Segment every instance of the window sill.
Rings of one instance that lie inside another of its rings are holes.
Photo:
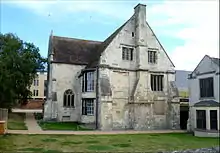
[[[165,91],[155,91],[151,90],[152,92],[163,93]]]
[[[91,93],[96,91],[94,90],[92,91],[84,91],[81,93]]]
[[[215,99],[215,97],[200,97],[199,100],[211,99]]]
[[[148,62],[149,65],[157,65],[157,63],[152,63]]]
[[[81,115],[84,116],[94,116],[94,114],[92,115]]]
[[[63,106],[64,109],[75,109],[75,107],[69,107]]]
[[[220,132],[220,130],[214,130],[200,129],[196,128],[193,130],[201,132],[216,133]]]

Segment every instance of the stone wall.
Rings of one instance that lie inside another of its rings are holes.
[[[135,83],[135,72],[129,71],[121,71],[111,70],[103,67],[100,71],[100,80],[105,80],[106,82],[101,83],[100,86],[101,97],[100,100],[101,109],[100,120],[100,129],[105,130],[118,130],[127,129],[142,130],[165,129],[179,129],[180,106],[178,99],[172,98],[168,98],[168,93],[169,83],[166,82],[167,78],[165,76],[164,91],[160,92],[155,92],[151,91],[150,86],[150,77],[149,72],[140,72],[140,78],[136,86],[134,93],[133,99],[131,99],[132,89]],[[173,92],[172,95],[176,95]]]

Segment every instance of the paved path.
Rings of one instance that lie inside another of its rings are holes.
[[[8,130],[8,133],[13,134],[44,134],[48,135],[52,134],[67,135],[107,135],[124,134],[144,134],[161,133],[184,133],[187,131],[179,130],[158,130],[142,131],[132,131],[134,130],[128,131],[36,131],[20,130]]]
[[[25,122],[28,129],[28,132],[33,133],[31,132],[35,133],[38,133],[42,131],[42,130],[35,119],[34,114],[32,113],[26,113],[26,118]]]
[[[11,110],[13,111],[11,112],[20,113],[42,113],[42,109],[25,109],[15,108]]]
[[[184,133],[187,131],[181,130],[157,130],[139,131],[132,130],[120,131],[84,131],[48,131],[50,130],[46,131],[41,130],[41,129],[37,123],[35,119],[33,114],[31,113],[26,113],[26,118],[25,122],[27,127],[28,127],[28,130],[7,130],[7,133],[14,134],[52,134],[69,135],[106,135],[123,134],[142,134],[159,133]]]

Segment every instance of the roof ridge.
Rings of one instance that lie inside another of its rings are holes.
[[[59,40],[59,38],[65,40],[71,40],[84,41],[97,42],[101,43],[104,41],[91,40],[78,38],[66,37],[61,36],[57,36],[53,35],[52,37],[58,38]]]

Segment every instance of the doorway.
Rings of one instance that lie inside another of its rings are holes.
[[[186,130],[187,128],[187,122],[189,115],[189,107],[187,106],[180,106],[180,127],[182,130]]]

